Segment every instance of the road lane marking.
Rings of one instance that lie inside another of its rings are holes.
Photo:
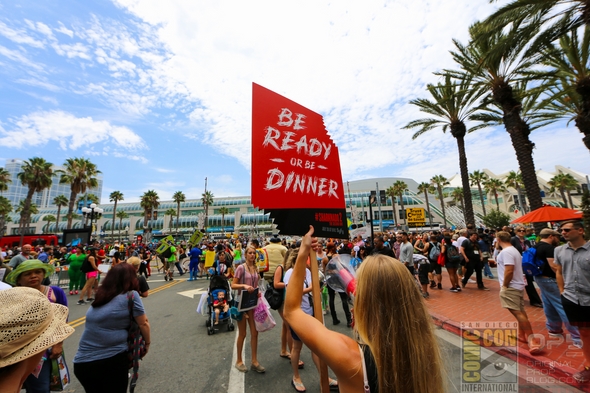
[[[207,293],[208,289],[206,288],[202,288],[200,289],[196,289],[180,292],[177,293],[177,294],[188,297],[192,299],[193,299],[195,295],[199,295],[203,293]]]
[[[227,393],[245,393],[245,373],[239,372],[235,366],[237,359],[237,345],[239,330],[236,325],[236,331],[235,338],[232,355],[232,360],[229,377],[228,388]],[[244,359],[245,353],[245,344],[242,349],[242,359]]]

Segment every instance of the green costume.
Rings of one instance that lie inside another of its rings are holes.
[[[86,257],[83,253],[79,255],[77,254],[71,254],[68,258],[69,263],[68,274],[70,279],[69,286],[69,291],[76,290],[82,288],[86,281],[85,274],[80,271],[81,267]],[[84,284],[80,284],[83,279]]]

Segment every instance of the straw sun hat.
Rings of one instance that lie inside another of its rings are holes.
[[[68,308],[61,305],[52,303],[38,290],[25,287],[19,287],[0,291],[0,302],[2,309],[0,316],[0,368],[20,362],[41,352],[64,340],[73,333],[74,329],[67,324]]]

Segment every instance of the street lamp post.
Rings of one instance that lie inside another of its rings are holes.
[[[95,203],[91,203],[90,207],[84,207],[81,209],[83,214],[85,218],[85,221],[89,219],[90,221],[91,235],[91,239],[92,237],[92,233],[94,228],[93,225],[93,221],[101,218],[104,211],[103,209],[98,207]]]

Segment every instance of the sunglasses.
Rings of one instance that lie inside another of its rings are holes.
[[[517,232],[525,232],[525,230],[517,230]]]
[[[561,232],[566,232],[566,233],[571,231],[573,228],[563,228],[562,227]]]

